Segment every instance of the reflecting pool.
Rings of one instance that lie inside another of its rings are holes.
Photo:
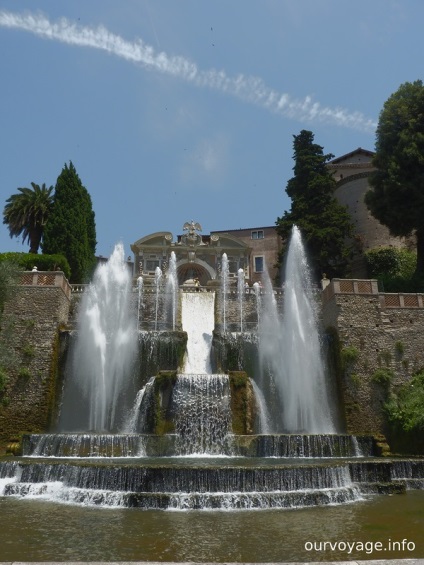
[[[353,504],[292,510],[248,511],[142,511],[138,509],[85,507],[53,503],[46,501],[0,497],[0,561],[7,561],[136,561],[177,561],[252,562],[414,558],[424,558],[424,491],[409,491],[404,495],[376,496]],[[338,546],[333,551],[328,542]]]

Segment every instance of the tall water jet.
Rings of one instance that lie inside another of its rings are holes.
[[[176,327],[176,323],[178,300],[178,281],[177,277],[176,256],[174,250],[171,253],[166,279],[166,311],[170,313],[170,319],[171,327],[174,332]]]
[[[240,332],[243,333],[243,311],[245,295],[245,283],[244,270],[240,268],[238,271],[237,290],[239,307],[240,325]]]
[[[227,254],[223,252],[222,256],[221,271],[221,282],[222,304],[222,318],[223,332],[226,332],[226,327],[227,305],[228,288],[229,282],[229,267]]]
[[[137,279],[137,331],[139,331],[141,322],[140,320],[141,312],[143,305],[143,293],[144,287],[143,282],[143,278],[144,277],[140,276]]]
[[[158,317],[159,305],[160,287],[162,276],[162,272],[160,268],[161,267],[156,267],[155,272],[155,287],[156,291],[155,298],[155,324],[154,328],[156,332],[158,328]]]
[[[257,281],[253,285],[253,289],[255,296],[256,305],[257,325],[258,330],[260,325],[261,311],[261,287]]]
[[[316,302],[313,296],[311,276],[304,247],[302,241],[300,230],[294,225],[286,259],[282,341],[281,348],[284,361],[276,381],[283,407],[284,428],[292,432],[300,431],[314,434],[335,432],[328,395],[326,377],[318,330]]]
[[[132,393],[132,373],[137,343],[134,316],[130,314],[131,272],[126,263],[123,245],[117,244],[108,262],[97,267],[92,282],[82,296],[79,312],[76,341],[71,356],[71,362],[68,368],[59,426],[62,431],[87,430],[98,432],[108,432],[118,430]]]

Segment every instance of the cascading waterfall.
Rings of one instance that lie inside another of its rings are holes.
[[[250,379],[253,389],[255,396],[255,400],[257,408],[259,424],[259,434],[270,434],[270,416],[267,408],[265,399],[263,394],[261,390],[254,380]]]
[[[230,389],[228,375],[211,374],[207,375],[179,374],[173,392],[173,402],[175,406],[175,423],[177,435],[177,451],[179,455],[199,454],[218,455],[228,452],[228,435],[231,431]]]
[[[182,326],[188,337],[184,373],[193,374],[212,374],[211,358],[210,358],[215,321],[214,314],[215,294],[210,292],[185,292],[182,296]]]
[[[223,332],[225,333],[227,330],[226,324],[227,318],[227,300],[229,288],[229,267],[227,254],[223,252],[222,256],[221,267],[221,282],[222,304],[222,318]]]
[[[108,262],[97,267],[93,280],[83,295],[80,305],[76,340],[71,355],[71,366],[68,367],[59,424],[60,431],[80,431],[109,432],[118,430],[133,393],[132,373],[135,357],[137,341],[134,316],[130,312],[131,273],[126,262],[123,245],[117,244]]]
[[[139,428],[140,411],[144,396],[145,396],[146,390],[149,390],[153,383],[153,376],[144,387],[138,391],[133,408],[131,410],[129,415],[128,420],[125,426],[125,433],[136,433],[140,431]]]
[[[168,269],[166,276],[166,304],[165,308],[168,313],[169,310],[170,316],[170,323],[172,330],[176,330],[176,323],[178,300],[178,281],[177,276],[176,257],[175,252],[172,251],[170,257]]]

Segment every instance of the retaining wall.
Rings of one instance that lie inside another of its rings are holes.
[[[329,341],[339,338],[342,355],[336,364],[345,414],[347,433],[366,433],[377,434],[386,432],[383,406],[392,390],[409,380],[413,373],[424,367],[424,307],[422,294],[391,294],[378,292],[377,280],[349,280],[333,279],[323,293],[323,305],[322,314],[324,326],[329,330]],[[375,381],[375,372],[380,369],[387,369],[393,372],[392,381],[385,385]],[[332,353],[337,353],[335,346]]]
[[[55,408],[58,391],[57,362],[59,351],[59,329],[67,323],[71,292],[71,288],[62,272],[48,273],[24,273],[22,285],[17,288],[11,300],[6,303],[1,322],[0,343],[7,361],[4,370],[6,376],[5,385],[0,394],[0,441],[7,441],[18,432],[25,431],[41,432],[47,430]]]

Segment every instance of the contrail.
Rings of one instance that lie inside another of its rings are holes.
[[[107,30],[104,26],[92,27],[83,27],[63,18],[56,22],[52,22],[43,15],[30,13],[22,14],[5,11],[0,11],[0,26],[27,31],[44,38],[82,47],[89,47],[102,50],[151,70],[177,77],[195,85],[217,90],[266,109],[282,116],[302,122],[319,122],[373,133],[377,127],[376,121],[358,112],[352,112],[344,108],[323,106],[309,95],[302,99],[293,98],[289,94],[280,92],[267,86],[261,78],[240,74],[236,76],[228,76],[225,71],[213,69],[207,70],[200,70],[195,63],[183,57],[169,55],[163,52],[155,52],[154,48],[140,40],[130,42]]]

